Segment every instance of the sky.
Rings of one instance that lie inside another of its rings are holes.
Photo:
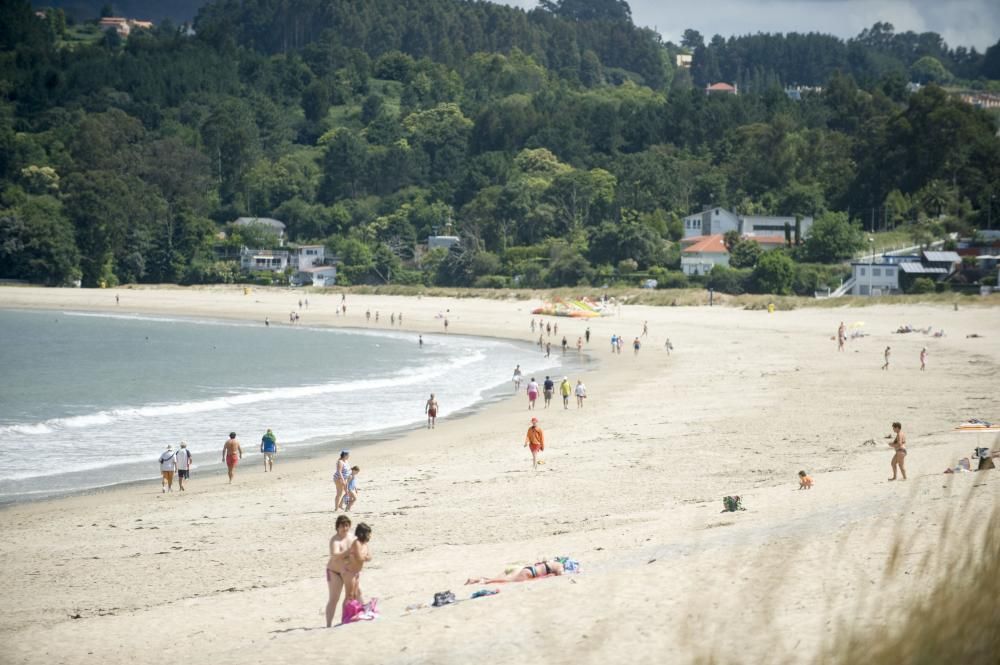
[[[692,28],[701,32],[707,42],[715,33],[725,37],[760,32],[823,32],[845,38],[854,37],[863,29],[879,21],[888,21],[899,32],[938,32],[951,47],[975,46],[981,53],[1000,39],[1000,0],[775,0],[630,0],[634,22],[638,25],[654,28],[667,41],[679,42],[684,29]],[[537,5],[537,0],[505,0],[508,4],[530,9]]]

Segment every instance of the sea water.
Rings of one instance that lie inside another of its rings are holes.
[[[530,344],[449,334],[423,336],[423,346],[412,332],[313,327],[131,315],[0,310],[0,498],[4,502],[96,488],[159,476],[157,458],[167,445],[186,441],[195,461],[192,476],[221,464],[222,447],[230,431],[236,431],[244,450],[244,463],[257,463],[260,438],[271,427],[284,454],[336,450],[373,434],[425,423],[424,405],[432,392],[439,403],[439,418],[445,418],[509,389],[512,370],[518,363],[528,376],[559,364],[558,358],[547,359]]]

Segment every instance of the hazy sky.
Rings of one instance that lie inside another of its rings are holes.
[[[855,36],[863,29],[878,21],[889,21],[899,33],[909,30],[917,32],[931,31],[939,32],[950,46],[974,46],[981,52],[1000,39],[1000,0],[916,0],[907,2],[894,0],[630,0],[633,18],[637,25],[653,27],[667,40],[678,43],[685,28],[693,28],[701,32],[707,41],[716,33],[725,36],[761,32],[824,32],[846,38]],[[537,0],[506,0],[506,4],[529,8],[537,6]]]

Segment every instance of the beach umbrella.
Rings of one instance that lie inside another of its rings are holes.
[[[972,419],[962,423],[953,429],[954,431],[964,433],[975,433],[977,437],[976,449],[981,448],[981,435],[992,433],[1000,434],[1000,423],[992,423],[978,419]]]

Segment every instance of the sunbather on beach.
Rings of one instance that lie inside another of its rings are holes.
[[[470,578],[466,581],[466,584],[495,584],[502,583],[521,582],[543,577],[552,576],[558,576],[564,574],[564,568],[563,564],[557,561],[542,561],[531,565],[525,566],[512,573],[493,578],[482,577]]]

